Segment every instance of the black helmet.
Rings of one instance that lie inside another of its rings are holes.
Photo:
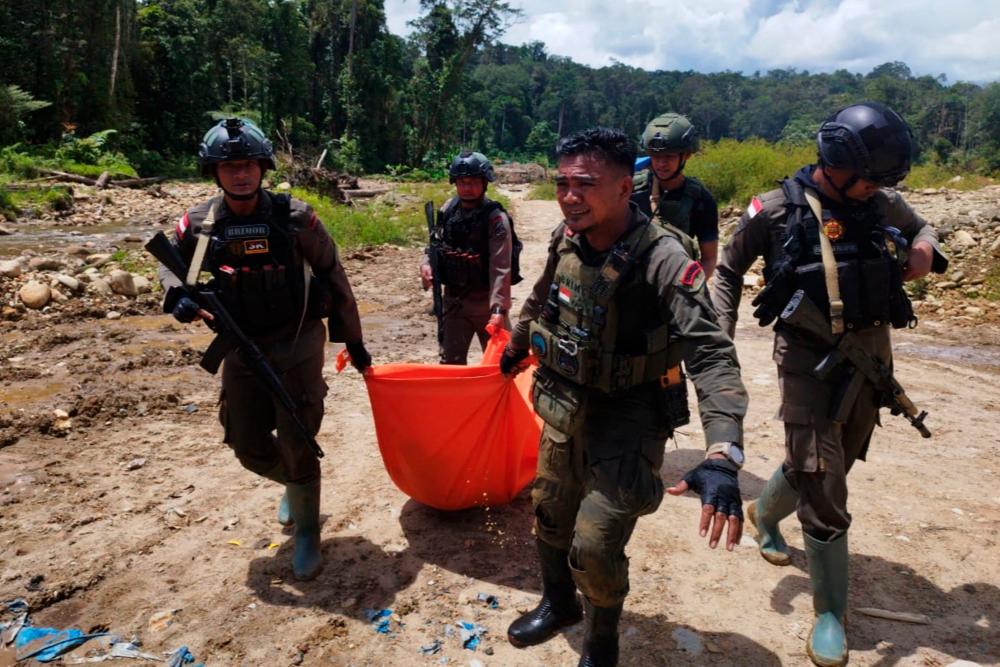
[[[655,153],[663,153],[672,154],[689,152],[693,153],[699,150],[699,142],[696,130],[692,123],[683,115],[675,113],[667,113],[655,118],[647,124],[642,136],[640,148],[648,154]]]
[[[856,176],[886,187],[894,186],[906,176],[910,169],[913,149],[912,133],[909,127],[900,115],[882,104],[871,102],[864,102],[842,108],[829,117],[821,126],[817,136],[818,156],[821,165],[852,170]]]
[[[494,170],[489,160],[482,153],[476,152],[464,151],[453,159],[449,169],[449,182],[454,183],[457,178],[461,176],[479,176],[484,178],[488,182],[493,182],[496,178]]]
[[[199,166],[203,175],[211,174],[213,165],[220,162],[234,160],[256,160],[264,162],[267,168],[276,169],[272,145],[261,130],[250,120],[243,118],[230,118],[220,121],[206,132],[198,151]]]

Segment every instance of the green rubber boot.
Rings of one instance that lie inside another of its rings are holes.
[[[294,542],[294,551],[292,561],[294,575],[297,580],[304,581],[314,579],[322,569],[323,563],[320,548],[320,528],[319,515],[320,493],[320,480],[305,484],[287,484],[286,491],[291,516],[295,523]]]
[[[761,556],[770,563],[780,566],[788,566],[791,562],[788,547],[779,530],[779,522],[795,511],[798,499],[798,493],[788,482],[783,472],[783,466],[779,466],[768,482],[757,500],[749,504],[747,513],[750,524],[755,528]]]
[[[291,514],[288,497],[287,487],[280,500],[277,516],[278,523],[283,526],[290,526],[294,524],[294,520]]]
[[[847,664],[848,650],[844,622],[847,605],[848,581],[848,541],[845,533],[826,543],[804,533],[804,539],[808,560],[816,617],[807,642],[807,651],[814,664],[824,667],[839,667]]]

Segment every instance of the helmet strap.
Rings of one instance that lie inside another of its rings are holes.
[[[686,163],[686,159],[681,159],[677,167],[668,177],[664,179],[659,179],[663,182],[667,182],[671,181],[683,172]]]
[[[826,165],[821,162],[820,167],[827,183],[837,192],[844,203],[853,204],[861,204],[865,201],[854,199],[846,193],[860,180],[860,176],[856,173],[852,173],[851,177],[847,180],[843,186],[837,186],[834,180],[826,170]]]

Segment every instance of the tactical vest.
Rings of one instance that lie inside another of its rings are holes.
[[[455,196],[440,214],[438,222],[443,231],[438,268],[440,282],[452,290],[461,291],[474,291],[487,289],[490,285],[490,253],[489,242],[491,230],[491,219],[495,212],[499,211],[507,215],[505,208],[498,202],[488,199],[478,208],[473,216],[464,219],[460,208],[461,200]],[[519,259],[522,245],[514,231],[513,221],[508,214],[512,239],[511,284],[518,284],[522,279],[519,269]]]
[[[703,198],[707,191],[698,179],[685,177],[681,198],[676,200],[666,199],[667,193],[661,191],[654,210],[652,202],[653,193],[658,190],[656,174],[650,169],[645,171],[641,177],[637,175],[636,186],[637,198],[640,209],[666,229],[678,240],[692,259],[699,259],[699,248],[692,235],[691,222],[691,215],[698,200]]]
[[[246,333],[252,336],[261,336],[274,333],[300,318],[304,299],[304,276],[301,262],[296,261],[294,253],[295,232],[290,225],[290,197],[286,195],[269,195],[271,200],[270,220],[226,218],[218,222],[213,229],[206,261],[223,303]]]
[[[830,240],[837,264],[839,287],[844,306],[843,316],[846,329],[858,330],[890,324],[895,328],[910,326],[916,322],[909,299],[903,288],[902,273],[907,242],[896,228],[883,224],[870,206],[868,215],[859,215],[848,221],[837,220],[829,210],[823,209],[823,232]],[[791,178],[782,183],[790,210],[783,249],[785,256],[782,269],[783,279],[790,280],[789,290],[803,289],[822,312],[829,316],[829,302],[820,245],[820,228],[804,197],[802,186]]]
[[[531,323],[529,338],[532,350],[542,366],[576,385],[608,393],[614,393],[662,378],[670,367],[678,364],[681,353],[680,346],[675,346],[671,356],[668,326],[650,306],[658,298],[653,287],[636,278],[635,265],[666,232],[655,225],[644,221],[613,247],[604,263],[598,267],[585,265],[568,239],[564,237],[557,248],[558,260],[548,299],[539,318]]]

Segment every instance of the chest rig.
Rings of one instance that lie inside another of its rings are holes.
[[[786,263],[785,272],[790,279],[792,290],[803,289],[823,313],[831,313],[828,283],[822,256],[821,233],[829,240],[835,262],[840,298],[834,310],[842,309],[841,317],[845,329],[859,330],[891,324],[895,328],[913,326],[916,322],[910,301],[903,288],[902,268],[906,260],[907,241],[896,228],[884,224],[873,206],[863,207],[856,211],[832,211],[823,207],[819,223],[805,199],[802,185],[790,180],[783,186],[792,205],[783,248]]]
[[[226,218],[213,227],[207,258],[210,271],[224,304],[239,324],[249,335],[258,336],[271,334],[298,320],[303,308],[304,294],[304,277],[301,265],[294,253],[295,233],[290,224],[290,198],[286,195],[271,195],[270,217]]]
[[[574,384],[612,394],[640,384],[660,380],[670,368],[668,323],[649,307],[656,299],[654,288],[635,278],[635,264],[665,232],[656,225],[642,222],[613,247],[602,264],[595,266],[585,264],[571,241],[564,236],[557,250],[559,258],[547,300],[539,318],[531,324],[529,338],[532,350],[542,366]]]
[[[490,219],[494,212],[504,208],[499,203],[488,199],[472,215],[464,216],[457,196],[441,213],[439,223],[442,228],[442,242],[439,267],[441,283],[453,290],[470,291],[486,289],[489,285],[489,245]]]

